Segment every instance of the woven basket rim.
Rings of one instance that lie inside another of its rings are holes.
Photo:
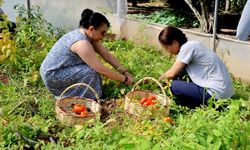
[[[76,99],[83,99],[89,101],[94,102],[99,104],[96,100],[84,97],[74,96],[70,97],[64,97],[60,99],[57,99],[56,102],[58,103],[63,100],[66,99],[70,98],[71,99],[75,98]]]
[[[161,96],[163,98],[164,98],[163,94],[161,94],[148,90],[136,90],[132,91],[129,91],[125,96],[125,97],[129,97],[127,96],[132,93],[140,91],[139,92],[141,91],[142,92],[149,92],[156,95]]]
[[[163,94],[161,94],[148,90],[142,90],[138,89],[137,91],[137,89],[133,91],[129,91],[125,96],[126,96],[131,93],[139,91],[144,91],[156,94],[157,95],[162,95],[163,97]]]

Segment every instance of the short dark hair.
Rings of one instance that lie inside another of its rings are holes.
[[[100,27],[102,24],[106,24],[109,28],[110,26],[110,24],[108,20],[105,16],[100,13],[94,12],[90,9],[84,9],[81,15],[81,19],[79,23],[79,26],[87,29],[91,26],[95,27],[96,28]]]
[[[179,42],[180,46],[181,46],[185,43],[187,42],[187,38],[183,32],[179,29],[175,27],[171,26],[167,26],[169,27],[165,27],[160,33],[158,37],[158,38],[160,42],[161,43],[166,45],[170,45],[172,44],[174,40],[178,42]]]

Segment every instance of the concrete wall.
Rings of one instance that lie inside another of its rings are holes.
[[[229,70],[233,75],[235,77],[240,79],[245,82],[250,83],[250,42],[244,42],[231,39],[219,36],[216,45],[216,52],[222,59],[227,66]],[[149,44],[161,48],[161,47],[158,41],[158,35],[160,31],[164,28],[164,26],[153,24],[147,24],[135,19],[130,19],[126,18],[121,28],[121,35],[125,38],[133,41],[138,44]],[[183,29],[184,33],[185,33],[189,40],[196,40],[200,41],[209,48],[211,49],[212,45],[212,35],[200,33],[185,29]],[[112,25],[115,26],[115,24]],[[112,23],[112,18],[111,21]]]

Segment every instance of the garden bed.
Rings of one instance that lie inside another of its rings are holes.
[[[150,120],[143,120],[137,117],[132,116],[124,111],[124,96],[131,88],[117,82],[103,79],[103,88],[108,100],[114,99],[103,104],[103,115],[100,122],[97,122],[93,125],[76,126],[68,127],[63,125],[55,118],[54,111],[54,102],[53,97],[46,89],[40,80],[35,84],[30,82],[25,88],[22,78],[16,74],[8,74],[13,78],[13,82],[1,85],[0,90],[5,93],[0,95],[1,108],[0,129],[0,148],[10,148],[19,149],[22,147],[25,149],[29,148],[48,149],[54,148],[59,149],[67,148],[80,149],[86,148],[93,149],[172,149],[178,148],[181,149],[185,148],[194,149],[227,149],[231,148],[240,149],[249,148],[249,130],[250,126],[249,117],[249,103],[250,89],[248,85],[245,85],[235,80],[234,85],[236,92],[235,98],[216,102],[211,102],[211,106],[198,108],[191,110],[185,107],[181,107],[174,104],[171,107],[170,114],[174,121],[174,124],[164,122],[162,119]],[[168,68],[169,68],[174,59],[163,55],[152,47],[148,46],[135,46],[132,42],[119,41],[106,41],[105,44],[110,50],[134,74],[137,79],[147,76],[151,76],[156,78]],[[141,88],[148,89],[158,92],[156,86],[150,85]],[[28,101],[16,108],[12,113],[8,114],[9,111],[24,100]],[[28,105],[34,106],[31,104],[36,104],[35,113]]]

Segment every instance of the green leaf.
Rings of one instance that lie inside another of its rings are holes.
[[[207,139],[207,143],[211,143],[213,140],[215,138],[210,135],[208,135]]]
[[[213,130],[213,134],[218,137],[222,136],[222,133],[218,130]]]
[[[119,145],[123,145],[126,144],[131,143],[131,139],[126,138],[122,138],[118,143]]]
[[[126,150],[134,150],[135,146],[135,144],[125,144],[121,147],[124,148]]]
[[[162,149],[160,145],[160,143],[155,144],[152,148],[152,150],[161,150]]]
[[[213,150],[219,150],[221,146],[222,143],[220,138],[217,138],[216,142],[214,144]]]

